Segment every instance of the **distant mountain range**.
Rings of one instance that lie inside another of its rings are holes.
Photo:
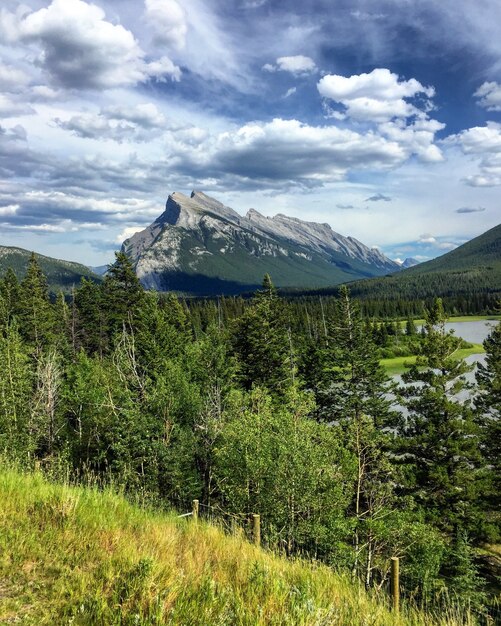
[[[47,278],[50,290],[55,293],[61,291],[66,293],[70,292],[73,286],[78,286],[83,277],[98,281],[102,279],[89,268],[81,264],[52,258],[37,253],[36,258],[43,272]],[[9,267],[13,269],[20,281],[24,276],[32,253],[25,249],[14,247],[0,246],[0,276],[2,276]]]
[[[501,296],[501,224],[442,256],[386,277],[360,281],[351,285],[352,294],[363,298],[416,299],[438,296],[470,296],[474,294],[488,294]]]
[[[387,274],[399,270],[400,266],[377,250],[369,247],[351,237],[345,237],[333,231],[329,225],[309,222],[279,214],[272,218],[266,217],[253,208],[244,216],[201,192],[192,192],[191,197],[175,192],[168,197],[165,210],[150,226],[125,241],[122,248],[133,262],[138,276],[145,287],[162,291],[173,290],[195,295],[233,294],[253,290],[260,284],[265,273],[269,273],[278,287],[311,288],[336,285],[343,282]]]

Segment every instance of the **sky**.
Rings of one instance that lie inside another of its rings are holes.
[[[169,192],[203,191],[244,214],[251,206],[266,215],[285,214],[310,221],[329,223],[335,231],[379,248],[392,259],[412,257],[422,261],[443,254],[501,222],[501,1],[492,0],[213,0],[1,0],[0,11],[0,245],[18,246],[52,256],[94,265],[109,263],[125,238],[153,221],[163,210]]]

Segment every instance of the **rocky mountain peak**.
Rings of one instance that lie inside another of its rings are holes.
[[[296,287],[330,285],[360,277],[378,275],[396,270],[399,266],[378,251],[370,248],[355,239],[338,234],[327,224],[309,222],[282,214],[271,217],[264,216],[255,209],[250,209],[244,217],[229,207],[200,191],[193,190],[189,197],[177,191],[169,195],[164,212],[148,227],[124,242],[123,248],[134,262],[137,275],[146,287],[161,290],[179,288],[203,293],[209,289],[225,289],[221,285],[227,283],[227,288],[235,292],[261,284],[262,275],[268,271],[278,277],[277,285]]]

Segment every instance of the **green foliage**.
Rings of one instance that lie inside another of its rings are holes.
[[[66,294],[70,293],[73,287],[79,284],[82,279],[85,278],[97,283],[101,282],[101,277],[97,275],[86,266],[76,263],[56,259],[37,254],[37,259],[45,276],[46,276],[50,291],[55,294],[62,290]],[[22,280],[26,273],[32,253],[24,249],[4,246],[0,246],[0,276],[6,277],[9,271],[15,275],[18,280]]]
[[[263,288],[256,293],[252,304],[236,322],[233,334],[234,348],[240,363],[240,378],[244,386],[249,390],[253,385],[264,386],[275,392],[282,392],[290,386],[294,379],[295,371],[294,355],[292,341],[288,329],[286,313],[283,304],[278,297],[269,276],[266,275],[263,282]]]
[[[426,511],[427,518],[451,536],[459,526],[470,528],[477,522],[475,504],[478,497],[480,470],[482,459],[479,450],[479,433],[473,418],[473,411],[469,401],[463,402],[456,395],[469,388],[463,376],[473,368],[464,362],[452,358],[461,341],[445,330],[445,317],[441,301],[437,299],[432,309],[426,311],[425,336],[421,353],[416,362],[402,378],[406,385],[399,389],[409,415],[400,423],[401,451],[406,467],[405,479],[407,490]]]
[[[194,498],[200,499],[201,514],[232,516],[243,524],[251,513],[260,512],[265,545],[291,555],[306,554],[359,577],[368,588],[383,588],[387,582],[389,559],[395,554],[403,556],[403,593],[430,607],[456,576],[461,583],[460,603],[477,607],[478,589],[470,584],[463,554],[466,548],[455,539],[465,528],[474,551],[484,539],[497,540],[496,495],[497,436],[499,425],[499,329],[486,342],[486,364],[479,372],[475,405],[457,400],[457,391],[472,392],[462,379],[468,368],[458,358],[460,343],[444,330],[445,314],[439,301],[429,310],[423,333],[417,334],[410,319],[405,334],[398,323],[363,317],[360,305],[343,288],[338,298],[285,300],[278,295],[269,276],[253,299],[225,298],[218,301],[190,302],[143,291],[126,256],[120,254],[103,283],[84,280],[70,298],[50,299],[45,279],[35,258],[21,286],[10,271],[0,283],[0,449],[23,466],[41,465],[49,476],[119,486],[130,497],[164,508],[175,506],[186,512]],[[128,562],[109,586],[111,603],[133,601],[145,591],[139,579],[149,580],[148,560]],[[384,350],[398,355],[421,351],[397,398],[379,363]],[[408,417],[401,419],[392,411],[397,400],[406,404]],[[252,574],[260,585],[270,584],[266,574],[259,568]],[[59,524],[66,524],[66,509],[55,503]],[[93,616],[96,597],[86,596],[85,605]],[[196,593],[214,596],[207,582]],[[53,510],[44,505],[43,524]]]
[[[236,514],[247,516],[254,512],[260,512],[265,524],[267,541],[290,554],[299,551],[325,558],[346,533],[345,512],[349,502],[349,484],[354,472],[353,460],[341,444],[334,430],[317,423],[307,416],[312,411],[312,398],[308,395],[292,389],[281,407],[274,407],[272,397],[262,389],[256,388],[248,394],[237,394],[232,400],[216,451],[216,479],[220,485],[224,507]]]

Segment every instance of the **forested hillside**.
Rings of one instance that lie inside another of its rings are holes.
[[[250,302],[231,318],[224,314],[225,300],[191,308],[177,298],[144,291],[125,255],[120,253],[101,284],[84,280],[68,303],[63,296],[50,302],[46,280],[34,257],[21,284],[10,271],[0,282],[0,448],[10,461],[29,468],[36,464],[51,477],[119,486],[129,496],[158,507],[190,510],[192,499],[200,500],[201,510],[243,525],[252,513],[261,514],[263,543],[274,551],[315,559],[359,579],[368,589],[386,586],[391,556],[402,557],[402,592],[407,601],[429,610],[454,610],[456,617],[478,623],[497,611],[493,595],[496,583],[491,546],[499,541],[499,442],[501,328],[498,324],[485,344],[486,364],[478,371],[476,387],[469,389],[463,377],[470,367],[454,357],[462,341],[445,332],[443,306],[439,299],[427,310],[424,330],[418,337],[409,319],[405,337],[416,345],[420,356],[397,387],[379,366],[381,325],[365,320],[345,287],[316,323],[299,323],[293,309],[277,294],[268,275]],[[460,403],[455,394],[467,389],[471,400]]]
[[[56,293],[61,290],[68,294],[74,286],[78,286],[82,278],[87,278],[98,282],[102,279],[89,268],[81,264],[52,258],[42,255],[37,255],[37,261],[47,279],[51,292]],[[0,276],[2,276],[9,268],[13,270],[19,280],[25,276],[32,253],[24,249],[12,247],[0,246]]]
[[[389,276],[352,283],[351,289],[354,296],[366,299],[384,299],[397,300],[423,299],[437,296],[455,298],[489,297],[499,299],[501,292],[501,224],[442,256]]]

